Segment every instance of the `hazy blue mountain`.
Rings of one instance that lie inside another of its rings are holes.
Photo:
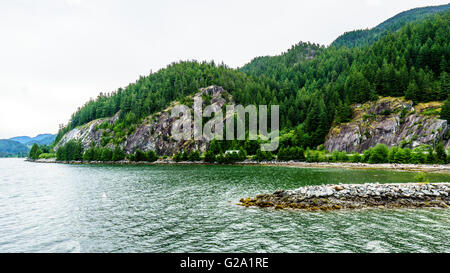
[[[25,144],[32,139],[31,137],[27,136],[17,136],[19,137],[14,137],[9,139],[9,140],[16,141],[20,143]]]
[[[358,30],[347,32],[337,38],[332,44],[332,46],[338,46],[357,47],[371,44],[379,39],[389,32],[394,32],[400,29],[408,23],[423,20],[430,16],[440,12],[443,12],[450,9],[450,4],[444,4],[446,5],[424,7],[412,9],[398,14],[395,16],[385,21],[371,29]]]
[[[56,137],[56,135],[50,134],[41,134],[33,138],[31,138],[27,141],[24,144],[28,146],[32,146],[35,142],[36,143],[40,145],[49,145],[53,143]]]
[[[29,151],[29,147],[26,146],[26,145],[16,141],[4,139],[0,139],[0,157],[24,157],[28,155]]]
[[[16,141],[30,147],[35,143],[39,145],[48,145],[52,144],[56,137],[56,135],[50,134],[40,134],[35,137],[23,136],[22,136],[10,138],[9,140]]]
[[[9,139],[0,139],[0,157],[24,157],[28,155],[30,149],[33,144],[44,145],[51,145],[54,141],[57,135],[49,134],[40,134],[35,137],[23,136],[14,137]]]

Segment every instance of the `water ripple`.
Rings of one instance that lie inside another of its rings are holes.
[[[450,248],[450,209],[424,209],[339,211],[329,212],[277,211],[270,209],[245,208],[233,205],[242,197],[273,191],[279,188],[293,189],[303,185],[314,185],[330,183],[401,182],[411,182],[415,174],[402,172],[325,169],[306,169],[246,166],[84,166],[29,163],[19,159],[0,159],[0,252],[448,252]],[[450,175],[434,174],[429,177],[433,181],[450,181]]]

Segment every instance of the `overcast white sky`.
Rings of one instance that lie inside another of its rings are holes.
[[[110,92],[135,81],[139,75],[147,75],[151,70],[155,71],[174,61],[192,59],[222,61],[232,67],[242,66],[256,56],[278,54],[300,41],[309,41],[327,45],[343,32],[374,26],[402,11],[421,6],[445,4],[449,1],[417,0],[316,0],[312,1],[286,0],[188,0],[150,1],[128,0],[1,0],[0,5],[0,139],[23,135],[35,136],[40,133],[56,133],[59,124],[68,122],[72,113],[91,97],[96,97],[99,92]]]

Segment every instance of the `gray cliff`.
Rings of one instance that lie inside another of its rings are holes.
[[[400,146],[414,148],[422,144],[434,145],[442,140],[447,148],[450,143],[447,141],[448,125],[446,120],[439,119],[439,114],[441,103],[437,102],[423,103],[415,105],[410,101],[400,98],[384,97],[377,101],[353,106],[353,118],[350,122],[333,126],[328,135],[324,144],[325,148],[330,151],[334,151],[361,152],[380,143],[386,144],[388,146]]]
[[[173,122],[184,118],[171,118],[171,111],[174,106],[182,104],[179,102],[174,102],[163,111],[150,115],[146,118],[138,125],[133,133],[125,137],[124,141],[119,144],[126,153],[133,153],[138,149],[145,151],[154,150],[159,155],[172,155],[180,151],[187,150],[185,151],[197,150],[204,152],[210,142],[203,138],[200,140],[186,140],[178,141],[173,138],[171,133]],[[118,120],[120,112],[110,118],[98,119],[76,128],[65,134],[55,148],[55,149],[71,140],[81,141],[86,150],[92,145],[101,146],[102,138],[103,135],[114,134],[108,129],[102,129],[102,124],[108,123],[113,124]],[[184,99],[182,102],[192,104],[195,97],[202,97],[203,101],[203,108],[207,105],[216,105],[221,108],[226,104],[233,104],[232,96],[220,86],[212,86],[202,89],[197,93]],[[109,143],[105,147],[113,148],[115,144]],[[191,108],[192,105],[186,105]]]

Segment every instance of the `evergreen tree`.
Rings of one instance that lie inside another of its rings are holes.
[[[447,162],[447,155],[445,151],[444,145],[443,145],[441,141],[440,143],[436,145],[436,159],[437,163],[442,164],[446,164]]]
[[[181,153],[178,153],[173,156],[173,160],[176,162],[180,162],[181,160]]]
[[[361,162],[362,159],[360,154],[359,153],[355,153],[351,156],[350,161],[353,163],[357,163]]]
[[[65,161],[66,159],[64,148],[64,146],[59,146],[61,147],[58,147],[56,155],[57,160],[60,161]]]
[[[200,161],[201,157],[200,159],[200,152],[196,150],[191,152],[190,153],[188,157],[188,160],[193,162],[196,161]]]
[[[135,154],[135,161],[139,162],[142,161],[148,161],[148,159],[147,154],[139,149],[136,149]]]
[[[395,153],[394,156],[394,162],[396,163],[405,164],[403,163],[408,163],[408,160],[407,155],[404,149],[400,148],[398,148]]]
[[[29,158],[33,159],[34,160],[39,159],[39,157],[42,152],[38,144],[34,143],[29,153]]]
[[[439,100],[447,100],[449,96],[450,92],[450,81],[449,76],[447,72],[443,71],[440,76],[440,85],[439,90],[440,88],[439,95]]]
[[[374,164],[382,163],[386,163],[387,161],[389,149],[388,148],[385,144],[377,144],[371,153],[369,160],[369,163]]]
[[[102,150],[101,161],[112,161],[112,158],[113,154],[112,150],[108,148],[105,148]]]
[[[146,155],[146,160],[149,162],[154,162],[158,160],[158,157],[155,151],[151,150],[147,152]]]
[[[338,107],[336,109],[336,117],[335,119],[336,123],[345,123],[350,121],[352,117],[353,113],[353,110],[348,102],[344,103],[340,103]]]
[[[92,161],[96,159],[95,156],[95,148],[94,146],[90,146],[92,147],[88,149],[84,152],[83,157],[83,161]]]
[[[124,159],[125,158],[125,154],[122,149],[118,146],[116,146],[113,151],[112,157],[112,161],[119,161]]]
[[[425,163],[430,164],[431,164],[435,163],[436,159],[435,161],[435,156],[433,152],[433,148],[430,146],[429,148],[428,146],[428,151],[427,151]]]
[[[215,155],[213,151],[209,150],[206,154],[204,160],[205,162],[210,163],[214,163],[215,161]]]
[[[445,120],[450,121],[450,101],[447,99],[444,103],[441,110],[440,114],[440,118]]]
[[[418,102],[420,98],[419,93],[420,92],[416,82],[413,79],[413,81],[409,83],[408,87],[405,93],[405,98],[411,100],[416,103]]]

